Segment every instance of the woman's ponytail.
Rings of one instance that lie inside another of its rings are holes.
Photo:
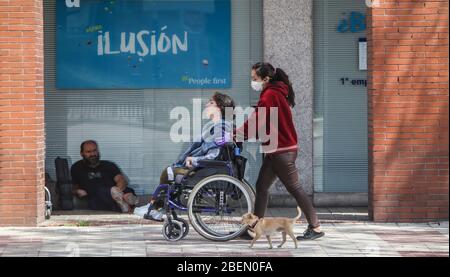
[[[296,105],[295,100],[295,94],[293,89],[292,84],[289,79],[289,76],[280,68],[276,68],[273,80],[276,81],[280,81],[286,84],[288,87],[289,92],[288,93],[287,100],[290,106],[293,107]]]

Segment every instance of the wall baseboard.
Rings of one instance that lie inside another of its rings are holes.
[[[315,207],[368,207],[368,193],[315,193],[309,198],[314,204]],[[297,205],[294,198],[288,194],[270,194],[269,205],[271,207],[292,207]]]

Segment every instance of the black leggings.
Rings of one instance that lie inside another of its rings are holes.
[[[315,210],[308,196],[299,183],[298,172],[295,163],[297,156],[297,151],[293,151],[276,154],[266,154],[260,171],[256,185],[255,215],[259,217],[264,217],[265,211],[268,203],[269,189],[278,176],[279,178],[286,188],[289,193],[294,196],[295,199],[307,219],[310,228],[315,228],[321,226]]]

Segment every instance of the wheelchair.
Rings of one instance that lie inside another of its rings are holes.
[[[240,155],[242,144],[228,143],[221,147],[218,159],[200,161],[198,167],[190,170],[185,174],[174,176],[172,167],[167,168],[169,184],[160,184],[156,190],[160,190],[156,201],[165,212],[166,217],[162,230],[164,238],[169,241],[177,241],[185,237],[189,231],[189,222],[178,216],[176,211],[186,211],[192,227],[204,238],[214,241],[227,241],[238,237],[247,231],[247,226],[241,223],[242,214],[253,212],[255,193],[252,187],[244,178],[246,158]]]

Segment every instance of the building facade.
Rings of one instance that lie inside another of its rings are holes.
[[[293,111],[299,139],[298,164],[301,182],[317,206],[368,206],[371,220],[382,222],[423,222],[448,219],[448,1],[340,0],[229,0],[205,1],[201,6],[160,6],[161,18],[152,13],[151,27],[140,25],[139,16],[145,16],[150,1],[142,1],[142,9],[122,1],[111,1],[109,6],[100,6],[96,0],[0,1],[0,226],[35,226],[44,220],[44,188],[46,171],[54,178],[54,159],[58,156],[67,157],[72,163],[79,159],[79,144],[86,139],[98,140],[103,158],[116,161],[128,177],[138,194],[151,193],[161,169],[173,159],[186,144],[170,140],[169,132],[174,120],[170,113],[181,106],[194,118],[202,116],[195,107],[215,91],[228,92],[242,107],[253,106],[259,97],[250,88],[250,66],[262,59],[285,70],[293,83],[297,104]],[[198,43],[189,46],[190,51],[206,55],[192,71],[210,70],[222,76],[203,86],[186,71],[181,79],[173,80],[171,57],[159,56],[157,51],[166,51],[163,44],[148,45],[148,56],[138,38],[140,32],[160,35],[175,32],[171,53],[186,51],[183,29]],[[256,143],[247,143],[245,149],[250,164],[245,177],[255,183],[261,159]],[[272,188],[271,205],[289,205],[293,202],[278,181]],[[131,40],[133,30],[141,48],[134,52],[120,43],[121,31]],[[123,56],[123,60],[115,60],[114,70],[122,63],[128,69],[125,73],[102,67],[102,60]],[[126,27],[115,25],[115,15],[126,20]],[[157,71],[149,75],[146,63],[155,68],[155,60]],[[108,77],[117,74],[117,82],[111,83]],[[179,14],[164,27],[165,20]],[[125,49],[129,54],[117,53]]]

